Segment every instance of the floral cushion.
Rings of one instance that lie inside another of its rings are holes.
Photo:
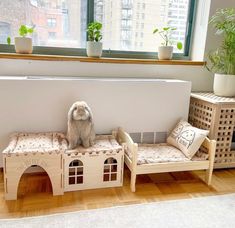
[[[138,149],[137,164],[139,165],[143,164],[156,163],[180,162],[183,162],[192,161],[184,155],[180,150],[166,143],[162,143],[160,144],[140,144],[138,145]],[[194,161],[205,160],[209,157],[204,153],[200,153],[202,154],[197,153],[193,158]],[[126,150],[127,155],[131,158],[132,158],[130,151]]]
[[[85,153],[102,152],[102,151],[109,152],[116,152],[122,150],[122,146],[118,143],[114,136],[110,135],[98,135],[97,137],[96,135],[95,143],[94,145],[88,148],[84,148],[84,147],[80,145],[78,146],[74,149],[65,151],[65,153],[69,154],[74,153]]]
[[[11,139],[9,145],[3,152],[4,153],[11,154],[32,153],[49,153],[54,152],[59,153],[67,148],[67,142],[64,135],[61,133],[54,132],[52,133],[16,133],[11,136]]]

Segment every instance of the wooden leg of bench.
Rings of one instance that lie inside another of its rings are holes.
[[[210,168],[206,170],[206,177],[205,178],[207,185],[211,185],[212,175],[213,171],[213,167],[210,167]]]
[[[209,143],[208,148],[209,146],[208,150],[209,148],[209,166],[207,170],[206,171],[206,177],[205,179],[207,184],[210,185],[211,185],[212,176],[214,165],[215,152],[216,148],[216,142],[215,140],[211,140]]]
[[[131,186],[131,191],[134,192],[136,191],[136,186],[135,188],[136,180],[136,173],[132,172],[131,173],[131,184],[130,188]]]

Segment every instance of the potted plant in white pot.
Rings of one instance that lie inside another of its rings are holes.
[[[33,33],[34,32],[34,28],[33,27],[29,27],[25,25],[21,25],[19,29],[19,37],[15,37],[15,47],[16,53],[25,54],[31,54],[33,50],[32,42],[32,38],[30,37],[28,37],[28,35]],[[9,36],[7,39],[7,42],[10,46],[11,42],[11,38]]]
[[[222,43],[220,47],[216,50],[208,54],[210,65],[208,66],[209,70],[215,73],[214,78],[214,82],[213,89],[215,95],[229,97],[235,97],[235,8],[227,8],[225,9],[218,9],[215,15],[211,19],[209,23],[216,29],[216,35],[222,36]]]
[[[87,56],[90,57],[101,57],[102,53],[102,42],[100,42],[102,38],[101,30],[102,28],[102,24],[98,22],[93,22],[88,25],[87,34],[88,32],[87,50]]]
[[[156,28],[155,30],[154,28],[153,34],[158,33],[163,40],[162,46],[159,46],[158,49],[158,58],[161,60],[171,60],[173,56],[173,45],[175,42],[170,38],[172,33],[172,32],[176,30],[176,28],[170,27],[165,27],[161,29]],[[179,50],[181,50],[183,46],[181,42],[177,42],[176,45]]]

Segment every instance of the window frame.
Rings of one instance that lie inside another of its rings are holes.
[[[177,59],[186,60],[190,59],[190,51],[193,34],[196,10],[196,0],[190,0],[189,8],[188,13],[188,22],[186,28],[186,36],[184,53],[173,53],[173,59]],[[43,46],[33,46],[33,54],[50,55],[78,56],[86,56],[86,48],[71,48]],[[121,58],[152,59],[156,59],[157,52],[151,52],[133,51],[111,50],[103,50],[102,57],[111,58]],[[94,0],[87,0],[87,25],[94,21]],[[0,44],[0,52],[7,53],[14,53],[15,51],[14,45]],[[86,40],[88,40],[87,33],[86,35]]]

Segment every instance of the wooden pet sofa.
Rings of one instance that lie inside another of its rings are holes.
[[[136,176],[140,174],[162,173],[167,172],[185,171],[200,170],[206,170],[206,176],[205,180],[208,185],[210,185],[212,176],[215,153],[216,141],[214,140],[205,139],[200,149],[192,159],[189,159],[178,149],[165,143],[161,144],[138,144],[133,141],[129,134],[122,129],[119,129],[118,134],[118,139],[119,143],[124,143],[125,151],[124,159],[125,163],[131,172],[131,182],[130,186],[133,193],[136,189],[135,185],[136,181]]]

